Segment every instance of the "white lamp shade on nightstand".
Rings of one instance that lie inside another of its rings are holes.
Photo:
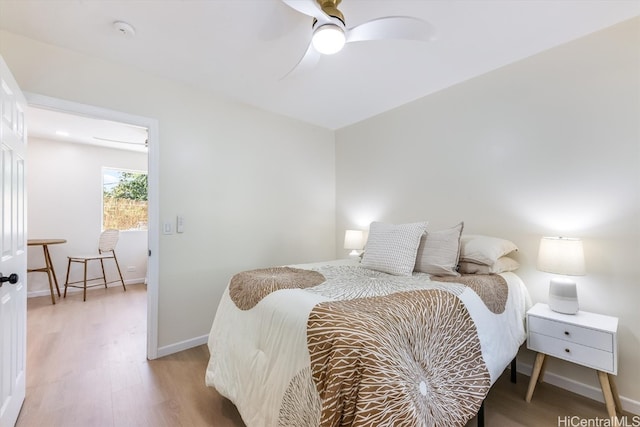
[[[560,237],[543,237],[540,242],[537,264],[538,270],[557,274],[565,276],[585,275],[585,267],[583,245],[581,239]],[[577,287],[575,281],[567,277],[556,277],[551,280],[549,288],[549,307],[553,310],[561,313],[570,314],[578,313],[579,307],[577,293]]]
[[[364,231],[360,230],[347,230],[344,234],[344,249],[349,249],[352,251],[348,254],[351,256],[359,256],[361,252],[357,252],[364,248]]]
[[[361,230],[346,230],[345,234],[344,245],[344,249],[351,250],[349,256],[359,256],[360,253],[358,251],[362,250],[364,246],[364,232]]]

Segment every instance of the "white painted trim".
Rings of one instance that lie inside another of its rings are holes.
[[[579,382],[555,373],[545,370],[543,381],[558,387],[588,398],[604,403],[604,399],[600,388]],[[640,414],[640,402],[620,395],[621,402],[625,412],[629,412],[633,414]],[[530,377],[532,370],[532,366],[518,361],[517,366],[517,372],[521,373]],[[533,397],[535,400],[535,391]]]
[[[148,126],[149,138],[148,161],[149,168],[148,177],[148,219],[149,223],[148,232],[148,238],[149,250],[152,255],[148,258],[147,276],[145,282],[147,286],[147,358],[152,360],[158,357],[158,330],[159,260],[160,253],[159,249],[160,211],[160,182],[159,178],[160,174],[159,123],[154,118],[152,126]]]
[[[157,355],[158,357],[162,357],[182,351],[208,343],[208,335],[202,335],[204,336],[197,337],[187,340],[176,343],[167,346],[159,347]]]
[[[130,124],[147,128],[149,133],[148,165],[148,247],[152,254],[149,258],[147,272],[148,276],[147,285],[147,359],[154,359],[158,357],[158,306],[159,264],[159,168],[159,124],[157,119],[149,118],[112,110],[32,93],[24,92],[25,96],[29,105],[81,115]]]
[[[50,296],[50,290],[44,289],[45,290],[29,291],[27,294],[27,298],[31,298],[45,296]],[[132,285],[145,284],[145,278],[144,278],[130,279],[125,280],[125,285],[127,286]],[[121,287],[121,283],[119,281],[117,282],[108,284],[108,287],[112,288],[117,287]],[[81,292],[83,289],[68,287],[68,293],[73,292]],[[59,286],[61,293],[64,292],[64,284],[59,282]]]
[[[48,290],[40,290],[38,291],[28,291],[27,294],[27,298],[31,298],[43,296],[50,296],[50,291]],[[63,289],[61,289],[61,292],[63,292]]]

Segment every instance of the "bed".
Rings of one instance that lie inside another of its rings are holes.
[[[491,386],[514,358],[525,339],[524,318],[530,299],[522,280],[512,271],[441,275],[412,270],[418,265],[414,248],[410,274],[395,274],[371,268],[368,258],[250,270],[233,275],[219,305],[208,340],[210,357],[205,376],[206,383],[234,403],[247,426],[462,426],[476,415]],[[462,262],[457,248],[456,266]],[[496,264],[497,257],[484,270]]]

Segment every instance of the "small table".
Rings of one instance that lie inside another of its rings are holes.
[[[30,246],[42,246],[44,254],[45,266],[40,268],[31,269],[27,269],[27,272],[44,272],[48,274],[49,284],[51,294],[52,304],[55,304],[55,297],[53,287],[54,283],[59,298],[61,295],[54,269],[49,252],[48,245],[67,243],[65,239],[28,239],[27,244]]]
[[[537,353],[525,401],[530,402],[537,382],[541,382],[544,374],[544,363],[548,355],[594,369],[597,372],[608,414],[612,420],[617,416],[616,410],[622,411],[622,406],[614,379],[617,372],[617,335],[618,319],[614,317],[581,311],[574,315],[563,314],[553,311],[545,304],[538,303],[527,312],[527,323],[529,331],[527,347]]]

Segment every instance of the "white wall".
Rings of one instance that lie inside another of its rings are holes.
[[[333,132],[222,99],[217,96],[135,70],[4,32],[0,32],[0,51],[22,89],[34,93],[155,119],[159,121],[160,218],[173,221],[178,213],[185,217],[185,234],[160,235],[160,249],[158,342],[161,349],[170,349],[195,338],[200,340],[208,334],[219,299],[230,277],[238,271],[268,266],[334,258],[335,202],[334,137]]]
[[[577,278],[582,309],[620,317],[618,391],[640,410],[640,313],[637,306],[640,299],[640,138],[640,19],[634,19],[431,95],[374,118],[336,132],[337,240],[347,229],[368,224],[371,220],[404,221],[429,220],[431,229],[449,227],[464,219],[467,233],[483,233],[511,239],[519,246],[520,275],[525,281],[535,302],[546,302],[550,275],[534,270],[539,238],[545,234],[583,237],[588,275]],[[596,397],[600,390],[594,372],[552,359],[547,377],[557,374],[594,387]],[[532,353],[523,351],[522,361],[532,363]],[[336,252],[345,253],[338,242]]]
[[[67,244],[51,245],[49,249],[60,288],[65,281],[68,255],[95,253],[101,228],[102,202],[102,167],[109,167],[143,171],[147,171],[147,154],[92,146],[29,137],[28,144],[27,196],[28,200],[28,235],[29,239],[54,238],[67,239]],[[147,231],[122,231],[115,251],[126,283],[141,283],[145,280],[147,264]],[[28,273],[28,296],[49,295],[49,287],[46,273]],[[38,268],[44,266],[43,251],[41,245],[28,248],[28,268]],[[116,280],[118,276],[113,262],[105,262],[107,280]],[[82,268],[74,263],[70,277],[71,281],[81,280]],[[92,263],[89,278],[100,275],[98,263]],[[128,267],[136,268],[134,272],[128,271]],[[116,283],[109,286],[120,286]]]

